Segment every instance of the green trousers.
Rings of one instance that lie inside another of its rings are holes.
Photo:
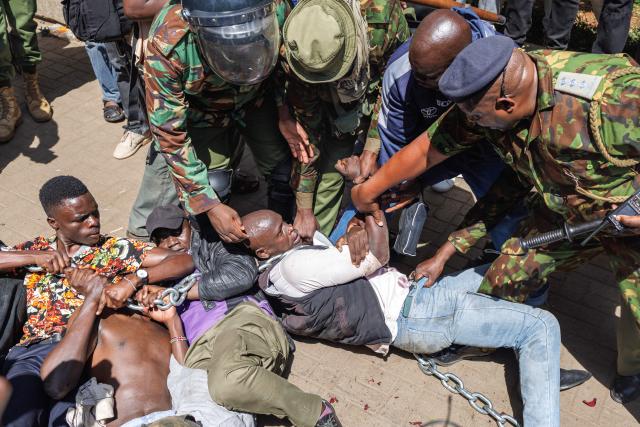
[[[313,145],[319,156],[314,162],[304,166],[297,161],[294,167],[302,174],[308,174],[311,170],[315,170],[317,177],[314,190],[313,207],[314,214],[319,224],[319,229],[324,235],[329,235],[335,225],[342,201],[345,184],[343,176],[335,169],[335,165],[338,160],[352,155],[354,150],[355,137],[347,137],[337,138],[328,134],[323,136],[319,142]]]
[[[228,409],[259,414],[270,414],[281,418],[286,417],[297,427],[315,427],[322,408],[322,397],[304,392],[281,376],[289,357],[289,345],[284,331],[279,323],[268,316],[254,304],[247,302],[239,305],[234,309],[219,323],[210,329],[191,346],[186,354],[185,367],[206,370],[208,375],[209,392],[214,401]]]
[[[289,158],[289,148],[279,132],[278,125],[277,110],[272,98],[266,98],[261,106],[247,109],[242,122],[235,122],[230,126],[221,128],[189,126],[187,130],[199,159],[210,169],[235,168],[239,162],[244,144],[249,145],[258,168],[269,184],[271,175],[275,168]],[[155,207],[166,204],[178,204],[178,197],[167,164],[162,155],[154,155],[153,150],[159,151],[157,142],[155,148],[151,148],[138,194],[130,213],[128,231],[131,235],[141,238],[149,238],[145,226],[147,217]],[[281,180],[281,186],[288,187],[288,175]]]
[[[10,80],[14,75],[14,65],[20,69],[27,68],[31,73],[35,67],[41,60],[41,54],[38,47],[36,31],[37,25],[34,20],[36,9],[36,0],[0,0],[0,82]],[[9,25],[13,30],[12,34],[7,33]]]
[[[532,290],[545,283],[549,275],[555,271],[570,271],[594,258],[604,252],[608,255],[610,265],[621,293],[621,316],[617,329],[617,348],[618,352],[617,371],[620,375],[635,375],[640,373],[640,237],[615,238],[603,238],[601,242],[593,241],[583,249],[576,243],[564,242],[548,248],[533,249],[523,252],[517,238],[509,239],[501,248],[502,253],[491,265],[484,278],[479,291],[503,298],[520,302],[524,301]],[[542,227],[535,224],[536,219],[546,216],[549,212],[533,212],[525,228],[527,232],[521,235],[531,236],[551,230],[546,224]]]

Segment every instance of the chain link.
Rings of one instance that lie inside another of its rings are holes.
[[[165,289],[154,302],[154,305],[161,310],[167,310],[175,306],[179,306],[184,302],[189,291],[198,282],[201,277],[201,273],[194,273],[182,279],[182,280],[172,287]],[[127,308],[138,311],[143,311],[144,307],[136,303],[131,299],[128,301]]]
[[[519,423],[513,416],[503,413],[498,413],[493,407],[491,400],[483,394],[478,392],[472,392],[466,389],[462,380],[453,373],[443,373],[439,371],[434,360],[423,357],[423,355],[415,354],[419,367],[424,374],[437,378],[442,384],[444,388],[454,394],[458,394],[465,398],[469,403],[471,407],[481,414],[490,416],[496,423],[499,427],[503,427],[508,424],[514,427],[520,427]]]

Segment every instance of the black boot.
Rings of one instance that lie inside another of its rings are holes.
[[[580,370],[567,370],[560,368],[560,391],[565,391],[580,385],[590,379],[592,375],[588,371]]]
[[[483,349],[475,347],[454,344],[449,347],[431,355],[428,355],[429,358],[434,359],[435,363],[440,366],[450,366],[464,359],[469,359],[469,358],[486,356],[494,352],[494,349]]]
[[[624,376],[617,374],[610,390],[611,398],[618,403],[625,404],[623,403],[628,403],[640,397],[640,374],[629,376]]]

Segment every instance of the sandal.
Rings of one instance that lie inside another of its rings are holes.
[[[123,121],[125,119],[125,115],[123,109],[118,105],[114,103],[110,102],[105,102],[103,106],[103,116],[104,120],[110,123],[114,123]]]
[[[235,169],[232,184],[232,194],[247,194],[252,193],[257,191],[259,187],[259,179],[255,175],[249,174],[244,172],[239,169]]]

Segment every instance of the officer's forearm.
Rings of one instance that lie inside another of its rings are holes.
[[[397,153],[374,174],[369,180],[362,184],[367,199],[373,200],[390,188],[406,180],[412,179],[422,174],[430,167],[447,158],[431,147],[429,138],[425,132]]]

